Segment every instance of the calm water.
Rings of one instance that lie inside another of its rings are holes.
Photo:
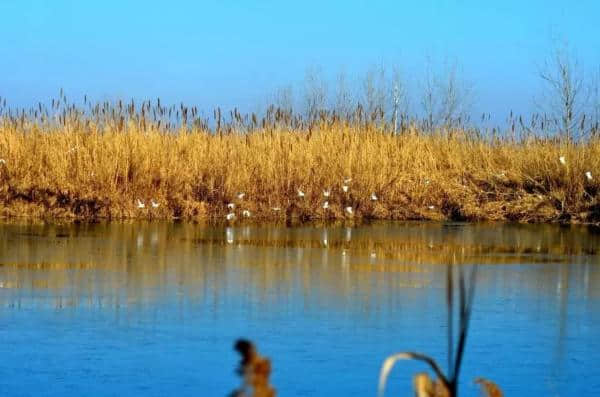
[[[423,351],[446,363],[445,265],[451,261],[480,265],[471,329],[461,379],[462,395],[479,395],[471,380],[480,375],[499,382],[508,396],[575,396],[600,394],[600,233],[581,227],[439,224],[379,224],[357,227],[307,227],[241,226],[232,228],[160,223],[134,224],[113,223],[97,225],[2,225],[0,233],[0,395],[109,396],[143,395],[224,396],[240,384],[233,371],[239,357],[231,349],[236,337],[250,337],[274,363],[273,383],[283,396],[374,396],[381,362],[389,354],[403,350]],[[421,364],[401,361],[392,374],[387,396],[411,395],[411,375],[425,369]]]

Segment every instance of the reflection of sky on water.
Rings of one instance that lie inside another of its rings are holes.
[[[299,227],[235,226],[215,228],[183,224],[119,224],[65,226],[29,226],[7,225],[0,227],[0,336],[8,342],[0,351],[7,359],[0,372],[13,374],[0,382],[7,391],[31,391],[42,386],[55,395],[90,389],[92,395],[140,393],[159,395],[178,390],[183,395],[223,395],[237,384],[231,373],[237,357],[230,351],[233,340],[241,334],[255,339],[275,363],[274,384],[287,395],[345,395],[350,392],[370,395],[374,391],[378,369],[384,355],[403,349],[427,351],[445,363],[444,263],[481,263],[471,332],[464,368],[464,381],[481,374],[499,382],[509,395],[554,394],[573,395],[600,388],[600,371],[592,361],[600,348],[599,235],[581,227],[505,225],[379,224],[357,227]],[[409,375],[424,368],[412,363],[402,363],[392,377],[389,395],[409,390]],[[476,391],[465,384],[467,395]]]

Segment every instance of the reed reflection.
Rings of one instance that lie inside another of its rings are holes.
[[[239,226],[217,227],[187,224],[157,223],[110,223],[91,225],[4,225],[0,227],[0,298],[3,305],[43,303],[45,294],[51,295],[58,307],[66,305],[96,305],[121,306],[150,303],[167,299],[185,299],[189,300],[220,299],[228,293],[245,293],[265,304],[297,294],[315,299],[324,297],[343,306],[351,298],[367,307],[375,307],[386,301],[390,291],[400,291],[404,300],[416,299],[413,291],[437,283],[440,276],[438,266],[455,260],[459,263],[497,265],[528,265],[558,263],[562,266],[525,266],[516,271],[486,269],[480,275],[481,290],[509,280],[514,287],[559,297],[568,293],[571,278],[575,278],[583,298],[597,292],[588,285],[600,282],[598,266],[600,235],[585,227],[564,228],[546,225],[490,225],[417,223],[413,224],[382,223],[354,227],[340,226],[307,226],[291,228],[279,226]],[[572,269],[569,264],[581,264]]]

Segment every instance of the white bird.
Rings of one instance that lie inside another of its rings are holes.
[[[243,216],[245,217],[249,217],[251,216],[251,212],[248,210],[244,210],[242,213]]]
[[[233,203],[228,203],[227,206],[228,209],[233,210],[235,208],[235,204]]]
[[[349,186],[348,185],[344,185],[343,184],[342,189],[346,194],[348,192],[349,188]]]
[[[151,200],[151,204],[153,208],[158,208],[160,204],[156,202],[153,200]]]
[[[4,159],[0,159],[0,164],[6,164],[6,160]]]
[[[330,195],[330,190],[324,190],[323,192],[323,196],[325,197],[329,197]]]
[[[346,212],[351,215],[353,214],[353,208],[350,206],[349,206],[345,208]]]
[[[323,245],[326,246],[328,245],[328,240],[327,239],[323,239]]]
[[[372,200],[370,201],[377,201],[378,199],[377,195],[373,192],[371,195],[370,199]]]
[[[352,180],[352,178],[348,178],[344,179],[344,184],[349,184]]]
[[[226,215],[226,219],[230,221],[235,219],[235,214],[233,213],[229,213]]]
[[[566,160],[564,156],[560,156],[559,159],[560,163],[564,165],[566,165]]]
[[[322,207],[324,209],[329,209],[329,205],[328,201],[325,201]]]
[[[593,179],[591,172],[592,171],[589,171],[585,172],[585,174],[586,178],[590,181],[594,180]]]
[[[241,192],[237,194],[237,198],[240,200],[241,200],[245,197],[245,193]]]
[[[299,189],[297,189],[298,198],[299,197],[305,197],[305,193]]]
[[[431,205],[427,207],[429,208],[428,209],[432,210],[435,209],[435,206]]]
[[[376,253],[375,252],[371,252],[370,257],[374,259],[375,257],[376,259]]]
[[[280,211],[282,209],[279,207],[273,207],[272,210],[276,212]]]
[[[137,202],[137,206],[140,210],[141,209],[145,208],[145,204],[140,200],[138,198]]]
[[[430,184],[430,180],[429,179],[425,179],[424,183],[427,185]]]

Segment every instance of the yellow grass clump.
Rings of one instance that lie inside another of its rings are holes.
[[[249,131],[212,132],[202,125],[175,130],[133,120],[113,124],[88,121],[50,123],[0,118],[0,217],[100,219],[151,218],[226,221],[226,214],[234,222],[245,218],[268,220],[361,219],[426,220],[506,220],[528,222],[600,222],[600,139],[594,138],[576,143],[547,138],[508,139],[502,138],[484,138],[459,130],[424,133],[410,126],[397,136],[384,129],[358,123],[337,122],[317,123],[309,129],[257,127]]]

